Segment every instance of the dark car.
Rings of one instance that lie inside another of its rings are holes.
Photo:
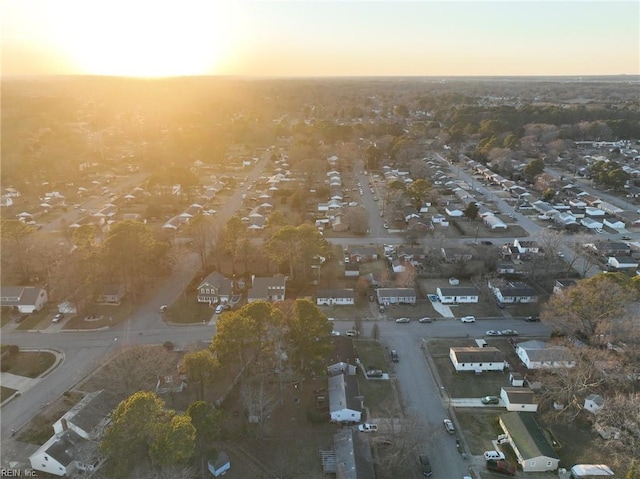
[[[527,322],[539,322],[540,320],[539,316],[529,316],[525,318],[526,323]]]
[[[421,454],[419,457],[419,461],[422,473],[422,475],[426,477],[430,477],[432,474],[432,468],[429,460],[426,454]]]
[[[481,242],[482,245],[488,245],[486,246],[493,245],[492,241],[484,240],[482,241]]]
[[[399,358],[398,354],[396,350],[391,350],[390,354],[392,362],[399,362]]]
[[[496,396],[486,396],[482,398],[481,401],[484,404],[499,404],[500,399]]]

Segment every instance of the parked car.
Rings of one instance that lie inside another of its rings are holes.
[[[529,317],[525,317],[525,321],[528,322],[539,322],[540,320],[539,316],[527,316]]]
[[[410,318],[404,317],[400,318],[399,318],[394,322],[399,323],[408,323],[410,322]]]
[[[499,451],[492,450],[490,451],[485,451],[483,454],[486,461],[490,461],[491,460],[496,461],[505,459],[505,454]]]
[[[481,243],[483,245],[485,245],[490,246],[488,245],[492,245],[494,244],[490,241],[486,240],[482,240]]]
[[[378,424],[365,423],[364,424],[360,424],[357,429],[361,432],[377,432],[378,428]]]
[[[508,462],[504,460],[489,460],[486,462],[486,466],[489,471],[495,472],[503,474],[510,476],[514,476],[516,473],[516,468]]]
[[[356,330],[347,330],[345,333],[345,335],[349,337],[353,337],[358,336],[359,332]]]
[[[341,335],[342,334],[338,331],[333,330],[332,332],[331,330],[331,336],[336,336],[336,337]]]
[[[390,354],[392,362],[399,362],[399,357],[396,350],[391,350]]]
[[[430,323],[432,322],[432,318],[428,317],[423,317],[418,320],[420,324],[421,323]]]
[[[482,398],[481,401],[484,404],[499,404],[500,399],[496,396],[486,396]]]
[[[485,335],[490,336],[500,336],[503,334],[499,331],[495,330],[489,330],[485,332]]]
[[[215,313],[218,314],[222,313],[224,310],[225,309],[223,304],[219,304],[215,309]]]
[[[455,428],[452,421],[449,419],[447,418],[443,420],[443,422],[445,429],[448,433],[452,434],[455,432]]]
[[[460,318],[460,321],[464,323],[471,323],[475,322],[475,317],[473,316],[464,316]]]
[[[518,331],[510,329],[504,329],[506,330],[502,330],[501,333],[504,336],[515,336],[519,335]]]
[[[166,312],[168,308],[168,306],[167,305],[163,305],[159,308],[159,312],[162,313]]]
[[[621,240],[627,241],[631,240],[631,237],[627,235],[623,235],[621,238]]]
[[[383,376],[383,371],[381,370],[369,370],[365,372],[368,377],[379,378]]]
[[[53,317],[52,322],[55,323],[59,322],[59,321],[65,317],[64,313],[58,313]]]
[[[422,453],[419,457],[419,463],[421,468],[422,474],[425,477],[430,477],[432,474],[432,468],[429,460],[427,455]]]

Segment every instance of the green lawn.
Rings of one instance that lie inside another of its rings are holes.
[[[183,324],[201,323],[204,321],[209,321],[214,313],[214,309],[210,308],[208,304],[197,303],[197,292],[194,291],[182,296],[174,303],[170,305],[166,313],[164,313],[166,320],[174,323]]]
[[[39,376],[52,366],[55,361],[55,355],[48,352],[38,352],[22,351],[17,354],[12,356],[5,356],[2,361],[2,371],[21,376],[35,378]]]
[[[4,386],[0,386],[0,402],[4,401],[13,395],[16,391],[16,390]]]
[[[398,409],[393,385],[390,380],[367,380],[361,375],[359,379],[360,392],[364,397],[365,406],[368,407],[373,415],[388,415]],[[380,369],[386,372],[389,371],[389,362],[384,349],[378,342],[369,340],[355,340],[356,357],[359,357],[366,369]]]
[[[26,318],[18,325],[16,329],[20,330],[24,330],[37,329],[37,326],[49,315],[49,311],[46,307],[40,311],[35,312],[26,316]]]

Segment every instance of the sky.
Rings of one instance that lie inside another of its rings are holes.
[[[2,75],[75,74],[117,75],[149,77],[196,75],[288,76],[464,76],[599,75],[640,74],[640,1],[542,1],[507,0],[503,1],[372,1],[168,0],[0,0],[1,11]]]

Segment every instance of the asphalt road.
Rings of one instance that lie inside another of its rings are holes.
[[[32,419],[47,403],[60,396],[94,371],[106,354],[120,346],[134,344],[160,344],[168,340],[182,345],[197,340],[210,340],[215,331],[211,326],[168,326],[158,311],[160,305],[172,303],[182,292],[199,269],[199,259],[195,253],[185,257],[180,265],[149,302],[136,309],[128,320],[107,331],[87,332],[63,332],[52,334],[45,332],[15,332],[13,324],[4,325],[2,343],[17,345],[21,348],[54,349],[65,355],[62,364],[25,393],[4,405],[0,413],[0,436],[3,440],[10,437],[11,430],[18,430]],[[218,212],[215,220],[218,225],[222,225],[240,209],[246,186],[237,191]],[[271,155],[266,153],[248,174],[247,185],[260,176]],[[128,188],[134,185],[128,183],[120,188]],[[96,202],[103,200],[91,199]],[[78,214],[73,212],[68,215]]]
[[[456,424],[454,413],[449,410],[449,398],[447,392],[438,381],[428,363],[422,348],[423,340],[430,338],[464,338],[468,335],[473,338],[484,338],[484,331],[491,329],[516,329],[522,337],[549,337],[550,330],[541,323],[529,323],[519,319],[478,319],[476,323],[462,323],[456,320],[437,320],[432,323],[422,324],[415,321],[405,324],[398,324],[393,321],[377,321],[380,331],[380,340],[389,349],[395,349],[399,356],[399,362],[393,364],[393,371],[401,389],[401,399],[408,417],[425,427],[427,432],[424,443],[434,470],[434,477],[460,478],[469,473],[470,460],[463,458],[456,448],[455,436],[446,432],[443,425],[443,419],[452,418]],[[354,325],[351,321],[336,320],[334,324],[334,329],[343,333]],[[369,322],[363,322],[363,333],[365,337],[370,331]]]

